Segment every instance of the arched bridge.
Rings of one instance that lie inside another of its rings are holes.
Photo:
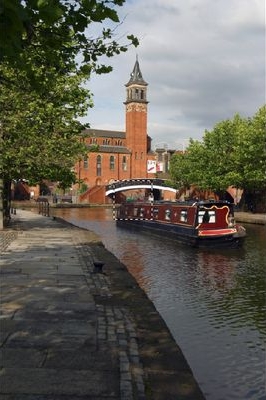
[[[106,186],[106,196],[112,195],[118,192],[135,189],[146,189],[155,190],[153,189],[161,190],[165,190],[170,191],[176,193],[179,191],[175,189],[166,185],[165,181],[162,179],[146,179],[142,178],[144,179],[139,179],[125,180],[115,181],[112,183]]]

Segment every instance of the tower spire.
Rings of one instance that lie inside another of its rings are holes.
[[[130,75],[130,79],[126,86],[128,86],[134,83],[144,85],[146,86],[147,84],[143,78],[142,75],[139,64],[138,57],[136,54],[136,59],[135,64],[133,70]]]

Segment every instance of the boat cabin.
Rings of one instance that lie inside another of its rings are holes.
[[[205,229],[226,228],[233,225],[233,210],[231,204],[223,201],[209,202],[203,201],[205,202],[195,202],[189,204],[185,202],[175,203],[167,203],[161,202],[152,204],[150,203],[123,203],[118,210],[117,219],[138,220],[151,220],[166,223],[176,224],[193,227],[200,227]]]

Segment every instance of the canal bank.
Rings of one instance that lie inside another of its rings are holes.
[[[254,213],[245,211],[241,211],[235,210],[235,220],[238,222],[256,224],[262,225],[266,225],[266,213]],[[112,209],[113,205],[102,205],[84,204],[62,203],[61,204],[49,203],[50,215],[53,216],[53,209],[71,209],[98,208],[96,207],[105,208],[107,207]],[[16,211],[17,209],[34,210],[38,211],[39,207],[39,203],[33,200],[29,201],[12,201],[12,210]]]
[[[6,400],[53,399],[89,399],[98,400],[109,399],[200,400],[204,397],[182,353],[156,309],[122,263],[102,245],[99,237],[92,232],[75,227],[62,220],[49,218],[24,210],[17,210],[8,229],[0,234],[3,239],[1,243],[1,302],[2,308],[1,331],[1,356],[0,393]],[[99,273],[97,261],[103,263],[103,273]]]
[[[253,224],[266,225],[266,213],[258,213],[244,212],[239,211],[235,212],[235,220],[238,222],[249,223]]]

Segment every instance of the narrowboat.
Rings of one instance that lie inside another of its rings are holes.
[[[116,212],[116,222],[118,226],[146,230],[185,243],[194,247],[207,248],[235,248],[241,246],[246,235],[246,231],[244,227],[235,223],[234,216],[234,205],[226,201],[207,201],[185,202],[150,202],[126,202],[120,205]]]

